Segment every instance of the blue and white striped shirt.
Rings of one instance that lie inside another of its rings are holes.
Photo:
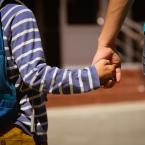
[[[9,78],[15,85],[17,91],[17,95],[20,100],[20,115],[16,122],[16,124],[25,129],[28,133],[35,132],[39,141],[43,141],[47,140],[47,130],[48,126],[47,121],[47,116],[45,104],[45,98],[48,93],[59,94],[67,94],[80,93],[87,92],[94,89],[97,89],[100,85],[99,79],[96,70],[94,66],[87,67],[82,69],[60,69],[56,67],[51,67],[46,64],[44,54],[41,43],[39,32],[37,25],[36,20],[32,12],[25,6],[17,4],[7,4],[1,11],[1,18],[4,34],[4,43],[7,57],[8,67],[8,74]]]

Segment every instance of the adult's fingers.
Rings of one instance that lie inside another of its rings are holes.
[[[112,79],[108,80],[109,81],[104,84],[104,88],[108,89],[113,87],[115,84],[115,83],[114,79],[110,80]]]
[[[120,82],[121,78],[121,67],[117,67],[116,70],[116,82]]]

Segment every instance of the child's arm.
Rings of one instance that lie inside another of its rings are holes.
[[[56,67],[51,67],[49,66],[45,63],[44,54],[41,44],[41,41],[38,28],[36,22],[36,21],[31,11],[26,11],[27,7],[24,7],[25,11],[25,12],[18,14],[15,16],[11,25],[12,37],[11,43],[12,53],[14,57],[17,66],[19,70],[21,76],[25,85],[29,86],[29,87],[34,89],[39,92],[56,93],[54,94],[66,93],[64,94],[78,93],[87,92],[91,90],[96,89],[100,87],[100,83],[98,75],[95,67],[93,66],[88,67],[81,69],[75,69],[71,70],[67,69],[60,69]],[[48,42],[49,44],[49,39]]]

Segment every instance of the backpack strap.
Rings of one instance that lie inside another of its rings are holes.
[[[3,83],[4,79],[6,76],[6,67],[4,67],[8,64],[6,64],[5,53],[3,39],[3,34],[1,20],[0,23],[0,56],[1,62],[0,66],[3,68],[0,68],[1,70],[0,71],[1,75],[0,76],[0,80],[2,84],[0,84],[0,92],[5,92],[4,87],[5,89],[5,85]],[[0,13],[0,20],[1,18],[1,11]]]
[[[0,22],[0,51],[1,51],[4,56],[5,54],[4,46],[3,39],[3,33],[1,21]],[[1,18],[1,12],[0,14],[0,20]]]
[[[7,93],[11,94],[6,96],[8,100],[9,99],[16,99],[11,96],[15,96],[16,98],[16,90],[14,84],[8,80],[7,71],[7,61],[6,54],[4,46],[3,33],[1,18],[1,11],[0,13],[0,55],[1,53],[0,60],[1,58],[0,67],[1,67],[0,74],[1,74],[0,77],[0,94],[3,93]],[[3,98],[1,96],[2,96],[6,97],[4,95],[0,95],[0,100],[1,99]]]
[[[0,13],[0,53],[1,51],[0,58],[0,109],[0,127],[1,129],[6,127],[16,121],[16,119],[18,116],[18,103],[16,94],[16,90],[15,85],[11,82],[9,80],[7,76],[7,60],[5,52],[3,36],[3,32],[1,18],[1,11]]]

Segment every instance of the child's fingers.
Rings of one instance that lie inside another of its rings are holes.
[[[111,79],[112,81],[112,78],[115,78],[115,66],[113,65],[107,65],[105,69],[104,70],[104,75],[105,73],[104,79],[109,80]]]
[[[107,80],[109,81],[105,84],[104,83],[104,88],[111,88],[115,85],[115,81],[110,79],[111,80]]]
[[[121,68],[116,68],[115,65],[108,65],[107,68],[108,66],[107,70],[108,68],[108,73],[109,71],[112,76],[113,77],[114,77],[116,82],[119,82],[121,79]]]
[[[104,64],[105,65],[110,65],[111,64],[110,60],[104,60],[106,59],[102,60],[102,61]]]
[[[110,78],[110,79],[104,81],[102,85],[103,88],[112,88],[115,84],[115,80]]]
[[[110,60],[105,60],[105,64],[108,65],[112,64],[111,63]]]
[[[106,67],[108,71],[108,72],[113,73],[115,73],[115,69],[116,71],[115,66],[116,65],[107,65]]]
[[[110,65],[111,64],[110,60],[104,59],[103,59],[99,61],[98,64],[105,65]]]

